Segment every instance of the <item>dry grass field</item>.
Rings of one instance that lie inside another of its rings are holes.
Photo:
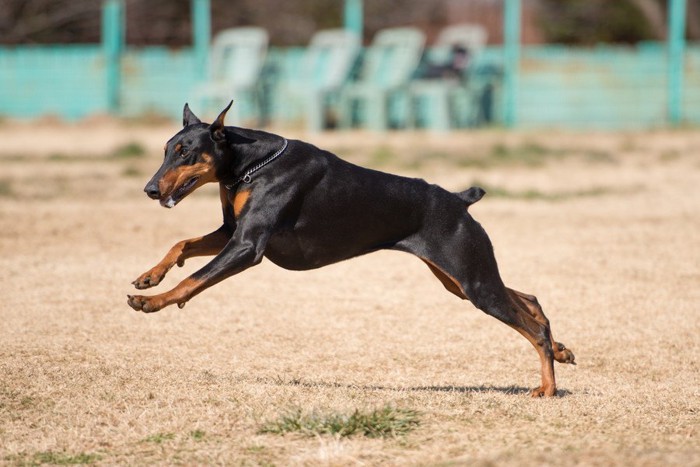
[[[162,144],[177,128],[97,121],[77,125],[0,123],[0,284],[0,465],[75,464],[386,465],[700,465],[700,132],[688,130],[640,133],[477,132],[445,137],[422,134],[380,136],[354,133],[303,137],[354,162],[426,179],[455,190],[480,182],[489,193],[470,210],[491,236],[504,280],[509,286],[537,295],[552,323],[554,335],[576,353],[578,366],[556,366],[560,397],[532,400],[527,391],[540,383],[537,354],[520,335],[445,291],[421,261],[401,253],[383,252],[305,273],[284,271],[267,261],[198,295],[181,310],[173,306],[150,316],[134,312],[125,304],[131,281],[158,261],[175,241],[212,231],[221,223],[217,189],[202,189],[170,211],[143,196],[142,186],[160,164]],[[197,258],[174,270],[156,290],[167,290],[207,261]]]

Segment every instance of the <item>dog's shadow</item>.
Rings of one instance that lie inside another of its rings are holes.
[[[281,377],[274,378],[258,378],[256,382],[267,384],[271,384],[279,386],[293,386],[307,388],[323,388],[356,389],[372,391],[405,392],[442,392],[466,394],[480,394],[497,393],[509,395],[516,395],[531,394],[532,388],[518,386],[494,386],[490,385],[470,386],[456,386],[452,385],[442,386],[415,386],[401,387],[378,385],[364,385],[346,384],[334,382],[316,381],[307,381],[299,379],[285,379]],[[557,397],[564,397],[571,394],[570,390],[562,389],[557,389]]]

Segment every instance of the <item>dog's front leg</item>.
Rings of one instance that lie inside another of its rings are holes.
[[[232,231],[225,224],[217,230],[204,236],[185,240],[176,243],[159,263],[148,271],[139,276],[132,284],[138,289],[144,289],[156,286],[160,283],[170,269],[176,264],[182,268],[186,259],[198,256],[206,256],[215,255],[219,253],[230,239],[232,235]]]
[[[135,310],[147,313],[156,312],[169,305],[177,303],[182,308],[187,301],[199,291],[197,287],[202,284],[191,276],[179,283],[176,287],[169,291],[164,293],[152,296],[128,295],[128,299],[127,303]]]
[[[227,278],[261,262],[269,235],[266,230],[252,229],[241,230],[237,231],[219,254],[209,263],[168,292],[153,296],[128,295],[128,304],[135,310],[148,313],[155,312],[171,304],[177,304],[182,308],[187,301],[207,288]]]

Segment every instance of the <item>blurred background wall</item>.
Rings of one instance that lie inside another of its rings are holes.
[[[672,123],[695,124],[700,122],[700,0],[517,0],[518,16],[517,82],[512,83],[517,94],[511,123],[521,126],[547,126],[612,128],[637,128],[663,126]],[[34,117],[49,114],[72,120],[101,113],[129,116],[150,114],[176,118],[186,100],[192,99],[193,89],[207,79],[207,65],[197,57],[195,0],[4,0],[0,13],[0,114],[7,117]],[[207,0],[207,43],[221,31],[242,26],[259,26],[269,33],[269,46],[259,84],[257,109],[243,109],[241,120],[251,124],[293,124],[303,120],[303,109],[293,110],[286,89],[300,82],[306,46],[318,30],[343,27],[345,0]],[[373,0],[363,2],[362,44],[366,49],[381,30],[402,26],[414,27],[425,35],[426,45],[421,58],[422,67],[430,66],[432,49],[443,28],[460,23],[478,24],[486,31],[487,45],[470,61],[470,80],[483,82],[477,96],[471,96],[470,106],[484,106],[484,88],[490,91],[489,116],[465,119],[461,126],[498,125],[504,122],[504,73],[508,59],[504,52],[504,7],[510,0]],[[682,4],[682,64],[675,77],[669,74],[671,3]],[[679,116],[670,115],[669,102],[675,92],[668,80],[678,81]],[[123,17],[114,25],[104,11],[117,4]],[[425,111],[424,126],[430,126],[431,111]],[[402,122],[394,127],[416,127]]]

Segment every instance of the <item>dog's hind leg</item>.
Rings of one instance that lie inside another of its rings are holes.
[[[554,370],[554,359],[555,353],[549,323],[534,299],[506,288],[502,281],[488,236],[478,224],[468,219],[465,223],[457,226],[440,224],[438,218],[428,232],[396,244],[395,249],[412,253],[424,261],[446,289],[461,298],[470,300],[477,308],[507,324],[521,334],[533,345],[540,359],[541,369],[541,385],[531,393],[533,397],[554,396],[557,391]],[[557,348],[558,357],[564,360],[568,360],[570,352]],[[435,237],[435,231],[454,232],[458,235]]]
[[[530,302],[519,293],[505,288],[497,277],[492,275],[490,280],[480,281],[482,286],[474,288],[475,281],[461,282],[432,260],[421,258],[448,291],[463,299],[471,300],[477,308],[507,324],[526,338],[533,346],[540,357],[542,382],[540,387],[532,391],[532,397],[551,396],[556,395],[556,385],[553,364],[553,358],[562,359],[573,364],[573,355],[570,351],[552,346],[561,345],[554,342],[552,338],[549,323],[538,304],[539,315],[535,317],[536,311],[530,311],[530,307],[535,308],[536,298],[532,297]]]
[[[486,286],[477,291],[465,283],[465,289],[468,295],[477,308],[507,324],[526,338],[533,346],[540,357],[541,369],[541,385],[530,393],[533,397],[552,396],[556,395],[556,386],[553,363],[554,359],[554,352],[552,346],[551,332],[548,324],[543,323],[534,318],[524,303],[514,294],[501,287],[497,289]]]
[[[576,364],[574,354],[561,343],[555,341],[552,334],[549,321],[544,314],[541,306],[535,296],[527,294],[508,288],[507,290],[512,301],[519,302],[520,308],[524,307],[533,317],[538,322],[550,329],[550,336],[554,359],[561,363]]]
[[[420,258],[424,261],[431,271],[440,281],[446,289],[455,295],[463,299],[468,299],[461,285],[458,280],[448,274],[444,271],[437,265],[430,260],[424,258]]]

